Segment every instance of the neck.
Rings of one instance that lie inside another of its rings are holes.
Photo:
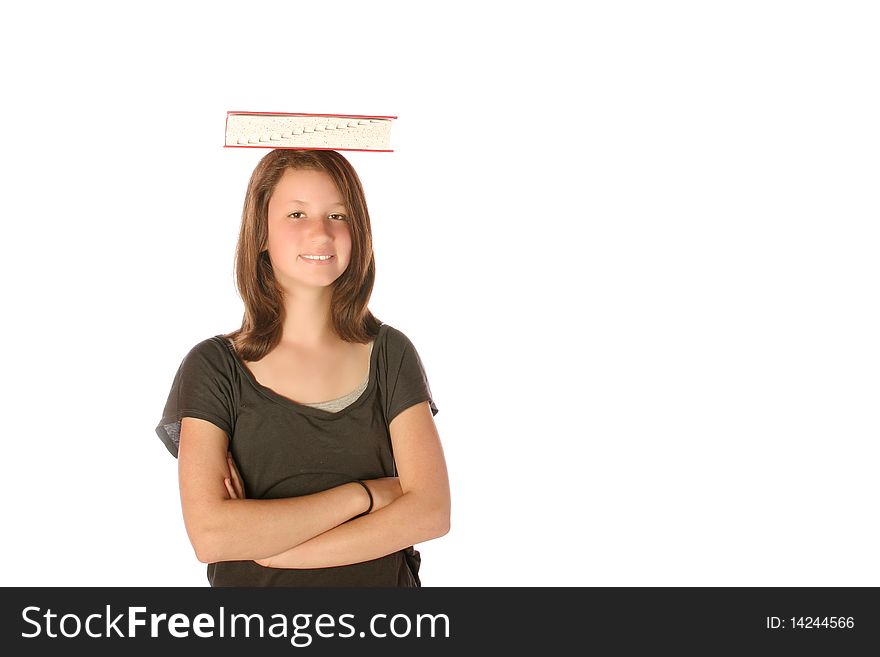
[[[299,289],[290,294],[286,294],[284,299],[285,313],[281,343],[306,348],[319,348],[338,343],[339,338],[332,326],[330,307],[332,288],[313,288],[309,289]]]

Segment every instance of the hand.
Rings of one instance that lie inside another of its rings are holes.
[[[245,499],[244,489],[241,477],[232,457],[231,452],[227,452],[227,461],[230,477],[224,479],[224,483],[226,487],[230,499]]]
[[[399,477],[384,477],[370,480],[363,480],[371,492],[373,499],[373,505],[371,513],[376,511],[389,505],[403,494],[399,481]]]
[[[230,476],[224,479],[224,484],[230,499],[246,499],[241,476],[236,466],[231,454],[228,450],[227,455],[227,463]],[[254,561],[263,567],[269,567],[270,559],[269,557]]]

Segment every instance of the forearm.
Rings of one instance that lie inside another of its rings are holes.
[[[266,500],[258,499],[230,499],[219,501],[203,512],[198,531],[198,541],[193,541],[199,560],[206,563],[221,561],[260,559],[287,550],[331,529],[367,510],[370,498],[358,483],[348,483],[321,492],[298,497]]]
[[[321,568],[352,564],[379,558],[418,543],[424,542],[443,535],[448,531],[442,511],[423,497],[414,492],[408,492],[384,508],[340,525],[298,545],[261,561],[262,565],[274,568]]]

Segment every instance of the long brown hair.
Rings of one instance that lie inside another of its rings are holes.
[[[334,282],[330,310],[333,329],[346,342],[365,343],[376,337],[381,323],[367,308],[375,278],[375,267],[370,219],[363,188],[355,170],[344,156],[334,150],[310,150],[274,149],[261,159],[252,173],[246,192],[235,259],[236,285],[245,307],[241,328],[223,336],[233,340],[236,351],[243,360],[258,361],[278,344],[282,336],[285,309],[281,289],[274,275],[268,252],[268,204],[277,183],[288,168],[325,171],[332,178],[348,210],[352,247],[349,265],[343,274]]]

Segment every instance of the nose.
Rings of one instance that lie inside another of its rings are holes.
[[[309,228],[308,233],[310,237],[317,238],[327,237],[332,235],[332,231],[330,229],[332,220],[328,218],[309,222]]]

